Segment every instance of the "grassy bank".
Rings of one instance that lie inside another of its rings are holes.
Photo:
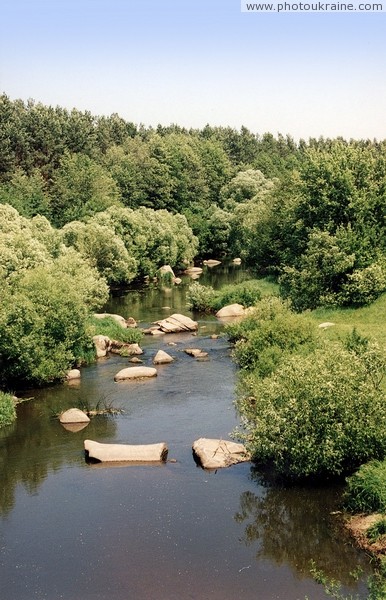
[[[384,294],[370,305],[358,308],[339,308],[333,309],[321,308],[309,312],[308,315],[318,323],[327,322],[334,322],[334,326],[321,331],[321,335],[325,336],[328,339],[336,339],[340,337],[344,337],[351,332],[354,326],[361,335],[377,339],[382,346],[386,349],[386,294]]]

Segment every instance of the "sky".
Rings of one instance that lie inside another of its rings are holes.
[[[201,128],[208,124],[215,126],[246,127],[254,133],[290,134],[295,138],[330,137],[386,139],[386,12],[324,13],[287,12],[283,13],[240,12],[240,0],[0,0],[0,91],[12,99],[33,100],[44,104],[89,111],[96,115],[118,114],[128,121],[149,126],[176,124],[186,127]]]

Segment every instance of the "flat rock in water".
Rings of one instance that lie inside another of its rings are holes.
[[[243,315],[245,310],[243,306],[239,304],[235,303],[236,304],[228,305],[222,308],[216,313],[216,317],[220,318],[233,317],[241,316]]]
[[[115,375],[114,380],[119,381],[142,378],[148,378],[152,377],[157,376],[157,371],[155,368],[142,366],[136,367],[128,367],[121,370]]]
[[[153,360],[154,365],[155,364],[166,364],[170,363],[174,361],[174,358],[164,351],[163,350],[159,350],[155,356]]]
[[[203,468],[212,469],[227,467],[240,462],[245,462],[250,460],[250,456],[246,450],[245,445],[226,440],[216,439],[200,438],[193,443],[193,451],[198,458]]]
[[[196,358],[204,358],[208,356],[208,352],[206,352],[200,349],[196,348],[188,348],[184,350],[185,353]]]
[[[187,331],[196,331],[198,328],[198,323],[190,318],[181,314],[176,313],[162,320],[156,322],[160,330],[166,333],[173,333]]]
[[[67,410],[60,415],[59,419],[62,424],[87,423],[89,423],[90,419],[86,413],[77,408],[72,408]]]
[[[156,462],[165,461],[169,450],[165,442],[160,443],[141,445],[115,444],[104,444],[89,440],[84,440],[84,447],[89,457],[104,462]]]

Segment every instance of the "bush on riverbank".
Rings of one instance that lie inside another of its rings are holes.
[[[230,340],[235,343],[233,351],[233,357],[242,369],[253,370],[258,377],[264,377],[272,373],[283,360],[295,352],[309,352],[316,347],[317,341],[316,333],[314,324],[306,318],[294,314],[285,303],[278,298],[272,297],[267,297],[257,304],[252,313],[243,320],[226,326],[226,332]]]
[[[12,423],[16,418],[15,402],[12,395],[0,391],[0,427],[8,425]]]
[[[239,435],[247,444],[257,461],[261,463],[272,463],[279,474],[291,478],[302,478],[312,476],[337,476],[350,471],[373,458],[381,459],[386,456],[386,420],[384,416],[384,394],[374,382],[373,373],[369,372],[365,358],[336,345],[331,345],[313,352],[306,356],[292,356],[271,375],[262,379],[252,372],[242,379],[241,392],[237,405],[241,413],[245,430]]]
[[[216,312],[222,307],[230,304],[237,303],[247,307],[255,305],[261,298],[262,294],[259,280],[249,280],[236,284],[224,286],[219,290],[215,290],[210,286],[205,286],[195,282],[189,286],[187,294],[187,302],[189,307],[194,310],[201,312]]]
[[[0,303],[0,329],[2,333],[0,340],[0,379],[19,385],[27,383],[40,385],[62,378],[68,369],[90,353],[92,342],[87,332],[86,324],[90,312],[102,306],[107,301],[108,291],[106,283],[75,251],[70,250],[49,264],[28,270],[18,279],[17,284],[4,283]]]

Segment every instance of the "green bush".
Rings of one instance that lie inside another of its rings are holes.
[[[291,312],[283,302],[276,298],[267,298],[257,304],[252,314],[238,323],[231,324],[226,327],[226,332],[235,345],[233,352],[233,356],[241,368],[249,370],[254,370],[257,376],[264,377],[272,373],[283,360],[287,356],[294,352],[310,351],[316,346],[316,332],[314,323],[302,317]]]
[[[364,513],[382,512],[386,514],[386,461],[373,460],[361,466],[354,474],[347,478],[347,488],[344,495],[344,504],[347,509],[353,512]]]
[[[0,391],[0,427],[11,424],[16,418],[15,401],[14,403],[13,397],[9,394]]]
[[[217,294],[215,290],[210,286],[206,286],[202,285],[197,282],[195,282],[190,285],[188,289],[186,298],[188,307],[194,310],[201,312],[209,312],[213,311],[213,307]]]
[[[374,386],[362,358],[336,345],[331,345],[305,356],[293,356],[283,364],[269,377],[262,379],[250,372],[243,378],[237,406],[241,414],[245,430],[241,435],[259,463],[271,463],[281,475],[292,478],[300,478],[312,476],[337,476],[355,469],[359,465],[372,459],[382,459],[386,454],[386,418],[384,410],[384,395],[380,389]]]
[[[193,309],[202,312],[210,312],[217,311],[228,304],[238,303],[246,307],[254,306],[261,298],[261,292],[258,280],[250,280],[243,282],[225,286],[219,290],[215,290],[210,286],[205,286],[195,282],[188,287],[187,298],[188,306]]]
[[[64,376],[66,370],[89,354],[92,342],[87,333],[86,324],[89,313],[106,302],[108,291],[105,281],[75,252],[69,249],[68,253],[55,260],[50,264],[31,269],[18,279],[17,284],[4,286],[0,300],[0,329],[3,333],[0,337],[0,379],[4,381],[14,381],[41,384],[53,381]]]
[[[127,343],[137,343],[142,339],[143,335],[139,329],[135,328],[124,328],[111,317],[99,318],[91,316],[87,322],[87,330],[90,337],[97,335],[101,335],[109,337],[111,340],[115,340]]]

